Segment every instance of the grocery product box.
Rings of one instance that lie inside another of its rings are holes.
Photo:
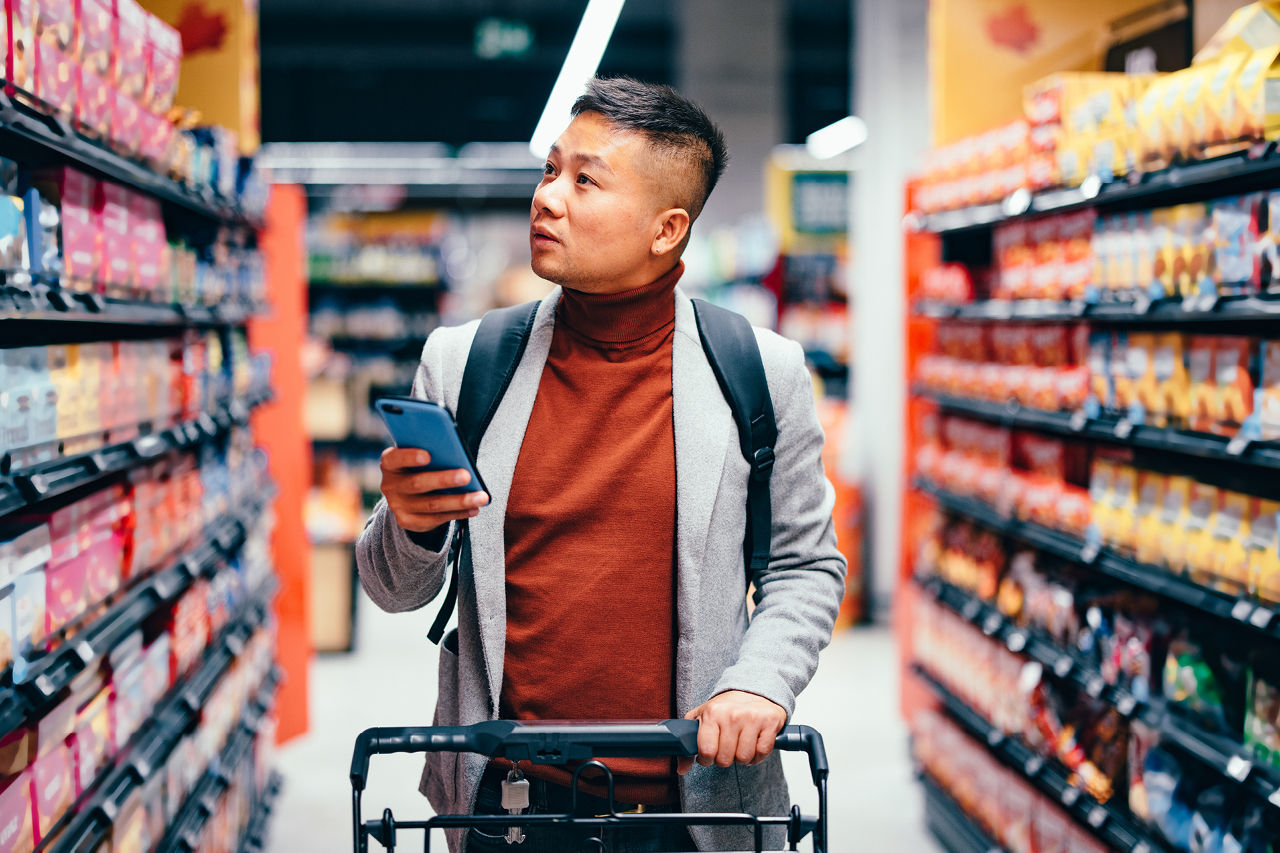
[[[65,118],[71,118],[75,113],[77,70],[80,59],[80,29],[77,25],[74,0],[34,0],[34,48],[33,89],[35,96]]]
[[[33,823],[31,771],[27,769],[0,782],[0,849],[6,853],[27,853],[35,848],[35,830]]]
[[[1280,602],[1280,528],[1277,524],[1280,502],[1260,498],[1250,519],[1250,534],[1247,544],[1249,552],[1249,592],[1265,601]]]
[[[1258,251],[1259,225],[1263,201],[1262,193],[1246,195],[1217,200],[1211,203],[1213,243],[1214,248],[1213,277],[1218,293],[1224,295],[1253,292],[1258,289],[1261,263]]]
[[[1259,421],[1259,437],[1266,441],[1280,440],[1280,341],[1264,340],[1261,344],[1261,380],[1256,392],[1255,407]]]
[[[1280,129],[1280,92],[1273,81],[1280,77],[1277,61],[1280,56],[1280,44],[1273,44],[1249,55],[1245,60],[1237,76],[1231,118],[1228,124],[1228,132],[1232,139],[1259,140],[1274,138]]]
[[[34,87],[33,70],[36,51],[34,45],[35,7],[34,0],[5,0],[5,7],[8,29],[8,49],[5,56],[5,78],[12,85],[6,90],[13,95],[16,89],[32,91]]]
[[[42,197],[58,208],[61,228],[60,238],[63,258],[63,284],[81,290],[94,290],[101,271],[101,264],[97,216],[95,210],[98,181],[84,173],[70,167],[55,167],[32,172],[32,182]]]
[[[155,16],[147,15],[147,50],[148,68],[147,81],[143,101],[152,113],[163,114],[172,107],[178,88],[180,67],[183,55],[182,39],[177,29]]]
[[[1255,396],[1255,388],[1258,369],[1259,342],[1254,338],[1224,337],[1219,340],[1215,354],[1215,370],[1218,393],[1218,420],[1214,431],[1226,434],[1234,434],[1252,413]]]
[[[1248,555],[1245,543],[1250,534],[1249,525],[1257,499],[1235,492],[1222,489],[1212,535],[1213,545],[1207,567],[1207,581],[1209,586],[1233,595],[1244,595],[1248,593],[1249,585]]]
[[[1273,44],[1280,44],[1280,4],[1271,0],[1246,4],[1233,12],[1226,22],[1193,58],[1193,66],[1211,62],[1229,54],[1248,53]]]
[[[31,782],[36,844],[40,843],[72,804],[75,790],[72,757],[67,746],[58,746],[45,756],[38,759],[32,767]]]
[[[123,187],[109,182],[99,182],[95,205],[101,236],[100,279],[108,289],[109,295],[128,295],[133,285],[130,248],[131,246],[129,204],[132,193]]]

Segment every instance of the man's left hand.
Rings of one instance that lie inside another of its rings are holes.
[[[775,739],[786,722],[786,712],[781,706],[759,695],[742,691],[728,691],[718,695],[686,714],[686,718],[699,720],[698,749],[697,762],[704,766],[716,765],[725,769],[735,762],[750,765],[761,763],[773,750]],[[692,767],[691,759],[681,759],[677,770],[683,775]]]

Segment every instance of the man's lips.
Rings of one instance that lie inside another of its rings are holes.
[[[543,230],[535,228],[531,230],[531,238],[536,241],[558,242],[560,241],[549,233]]]

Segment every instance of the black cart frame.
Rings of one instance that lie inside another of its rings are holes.
[[[829,768],[821,734],[807,726],[787,726],[775,740],[775,749],[807,752],[812,780],[818,792],[818,816],[804,816],[797,805],[785,817],[727,813],[616,813],[613,774],[597,759],[617,757],[691,757],[697,755],[697,721],[670,720],[651,724],[624,723],[592,725],[525,723],[494,721],[456,727],[370,728],[357,737],[351,767],[354,853],[368,853],[370,837],[388,851],[396,850],[398,830],[422,830],[424,838],[423,851],[430,853],[432,828],[475,828],[503,831],[514,823],[526,828],[550,825],[569,825],[594,828],[647,825],[741,825],[754,829],[754,851],[762,852],[766,826],[785,826],[790,850],[798,850],[799,841],[811,835],[813,853],[827,853],[828,813],[827,786]],[[579,763],[574,772],[571,811],[561,814],[483,815],[438,815],[426,820],[398,821],[387,808],[380,819],[365,821],[362,812],[362,796],[368,777],[370,757],[380,753],[466,752],[518,762],[562,765],[572,762]],[[589,767],[604,772],[610,813],[603,816],[577,814],[577,779]],[[585,849],[607,853],[604,843],[596,836],[584,841]],[[519,853],[519,845],[513,845],[512,853]]]

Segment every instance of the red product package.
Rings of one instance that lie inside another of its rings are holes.
[[[146,92],[148,64],[147,60],[148,16],[136,0],[114,0],[115,33],[117,50],[116,55],[114,85],[124,94],[135,99],[143,97]]]
[[[109,288],[117,292],[128,291],[132,284],[132,275],[130,251],[130,223],[129,201],[131,194],[125,187],[108,182],[101,182],[98,187],[96,208],[101,234],[101,258],[99,279]]]
[[[199,659],[208,643],[209,635],[209,624],[208,603],[209,595],[208,582],[202,579],[198,581],[174,604],[170,621],[171,652],[170,659],[170,681],[174,682],[188,671]]]
[[[33,820],[31,770],[27,769],[17,775],[0,782],[0,853],[26,853],[34,848],[35,842]]]
[[[152,112],[163,114],[172,107],[178,89],[179,73],[183,52],[181,37],[179,31],[154,15],[147,15],[148,71],[146,92],[143,100]]]
[[[1026,295],[1031,298],[1058,300],[1062,298],[1062,278],[1064,254],[1061,238],[1062,216],[1051,216],[1031,221],[1028,230],[1030,241],[1034,247],[1034,265],[1030,274],[1030,285]]]
[[[86,582],[90,559],[90,551],[84,551],[58,565],[50,565],[46,572],[46,633],[51,634],[57,632],[84,613],[86,606]]]
[[[158,170],[163,172],[167,171],[171,152],[176,132],[173,124],[165,118],[142,110],[139,115],[139,142],[138,153]]]
[[[5,0],[7,49],[5,63],[5,76],[10,85],[7,89],[11,94],[15,89],[30,91],[34,89],[33,74],[36,50],[34,44],[35,9],[33,0]]]
[[[1087,286],[1092,282],[1094,263],[1092,242],[1096,217],[1095,211],[1088,209],[1061,217],[1061,269],[1059,279],[1059,299],[1083,299]]]
[[[999,299],[1011,299],[1022,298],[1029,292],[1031,271],[1034,263],[1034,254],[1029,238],[1026,222],[1012,222],[1000,225],[995,229],[994,244],[996,262],[999,272],[993,297]]]
[[[111,0],[76,0],[76,12],[80,25],[81,65],[103,78],[107,82],[114,82],[110,76],[112,69],[112,59],[115,54],[115,37],[114,16]]]
[[[1215,354],[1215,368],[1218,397],[1218,421],[1214,431],[1225,434],[1233,434],[1253,411],[1255,389],[1257,384],[1260,343],[1256,338],[1224,337],[1219,339]]]
[[[82,66],[79,71],[79,95],[76,102],[76,119],[83,129],[98,137],[105,139],[111,136],[115,96],[111,87],[105,78],[87,67]]]
[[[69,117],[75,114],[75,99],[78,80],[79,44],[73,0],[35,0],[34,31],[35,35],[34,94],[57,111]]]
[[[167,244],[160,203],[157,199],[137,193],[131,193],[128,200],[130,232],[129,239],[129,250],[130,266],[134,273],[135,283],[140,290],[150,294],[159,289],[162,273],[160,265]]]
[[[33,765],[31,778],[32,800],[35,816],[35,839],[37,844],[44,838],[68,809],[74,799],[74,783],[72,757],[69,749],[64,745],[56,748],[41,758]]]

